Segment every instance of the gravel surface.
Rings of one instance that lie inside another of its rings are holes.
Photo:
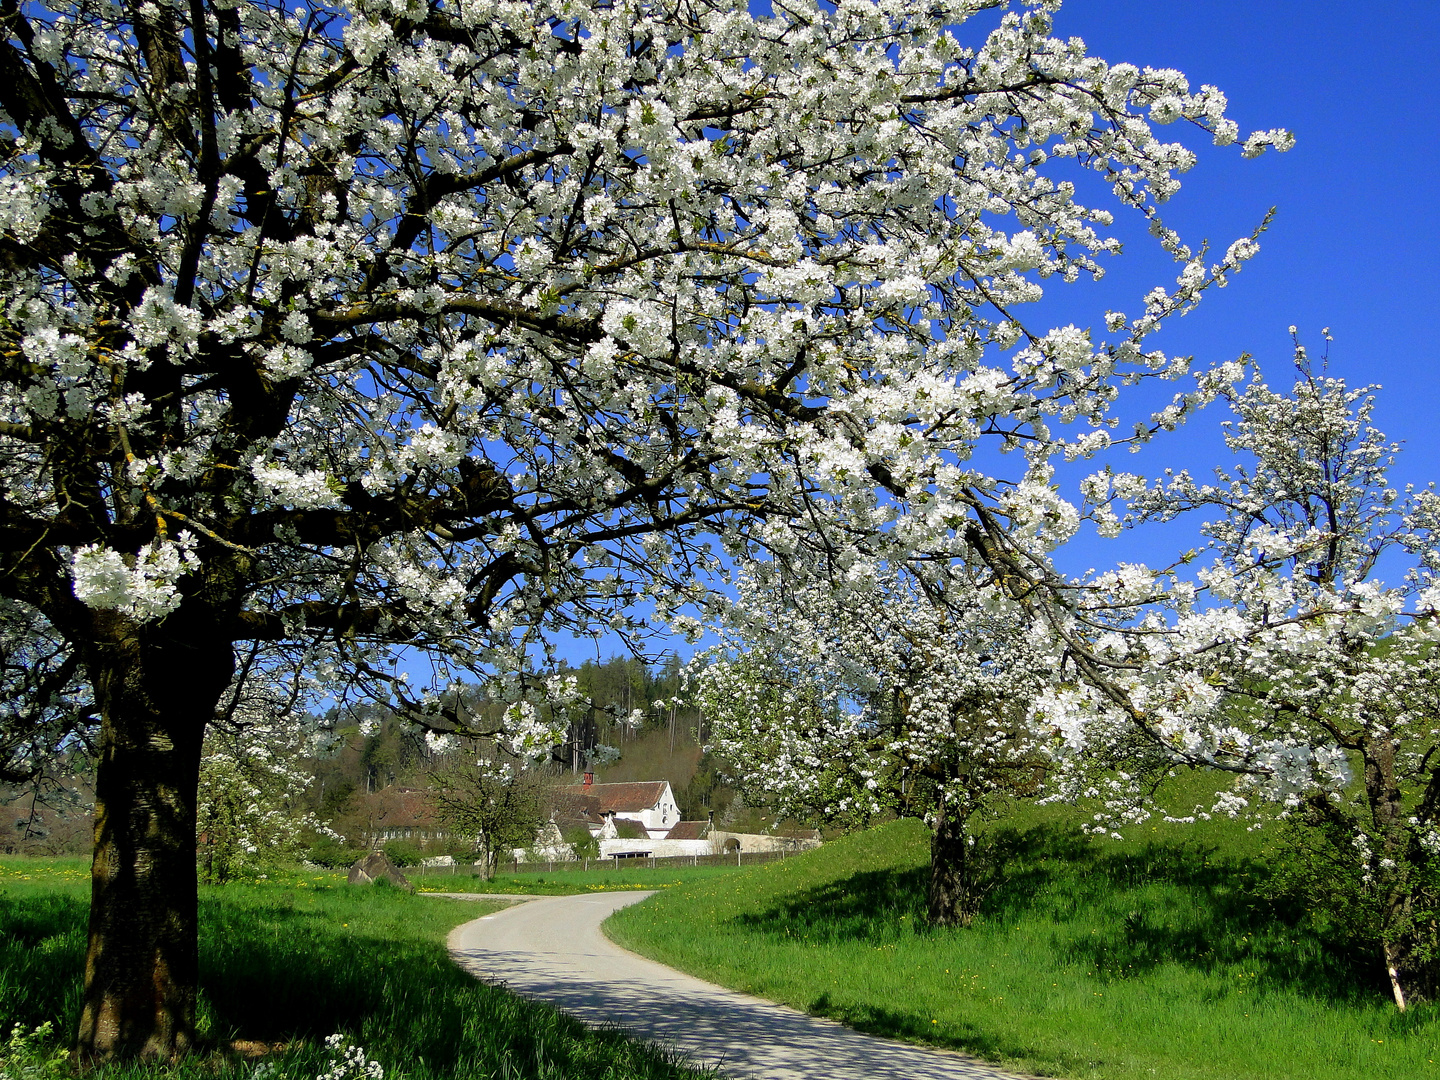
[[[449,936],[450,951],[461,966],[482,979],[502,984],[522,996],[543,1000],[593,1025],[623,1028],[638,1037],[679,1051],[695,1064],[720,1066],[725,1077],[755,1080],[1016,1080],[1020,1076],[959,1054],[900,1043],[853,1031],[833,1021],[811,1017],[790,1008],[718,987],[630,953],[602,935],[599,924],[615,910],[642,900],[651,893],[633,891],[536,898],[459,926]]]

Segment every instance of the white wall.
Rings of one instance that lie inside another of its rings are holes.
[[[642,839],[624,839],[602,840],[600,844],[601,856],[608,858],[619,852],[644,852],[657,857],[690,856],[694,855],[703,856],[714,853],[710,840],[669,840],[661,838],[648,840]]]
[[[658,801],[654,807],[638,812],[618,812],[614,815],[617,819],[634,821],[642,825],[654,840],[662,838],[680,819],[679,806],[667,781]]]
[[[715,852],[723,852],[725,841],[733,837],[738,840],[741,852],[777,852],[782,851],[787,853],[807,851],[820,846],[821,841],[814,839],[807,839],[761,834],[738,833],[712,829],[708,843],[713,843]]]

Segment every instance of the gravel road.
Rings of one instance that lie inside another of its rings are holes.
[[[623,950],[602,935],[599,924],[613,911],[646,898],[648,891],[536,898],[464,924],[450,933],[449,947],[458,964],[478,977],[503,984],[520,995],[545,1001],[588,1023],[624,1028],[636,1036],[680,1051],[696,1064],[719,1065],[726,1077],[748,1080],[1015,1080],[1018,1075],[958,1054],[908,1045],[856,1032],[834,1022],[808,1016],[790,1008],[715,986]]]

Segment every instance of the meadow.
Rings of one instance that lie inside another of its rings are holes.
[[[443,942],[450,928],[493,909],[494,904],[410,895],[392,887],[348,887],[338,875],[295,873],[268,880],[201,889],[200,1022],[203,1052],[165,1071],[166,1080],[209,1080],[218,1077],[312,1080],[337,1062],[323,1042],[340,1032],[384,1068],[386,1080],[700,1080],[704,1074],[683,1067],[671,1056],[611,1031],[591,1031],[546,1006],[522,1000],[497,987],[479,983],[452,964]],[[0,1044],[0,1071],[15,1077],[63,1074],[64,1062],[43,1063],[71,1038],[79,1012],[88,898],[88,865],[82,860],[4,859],[0,861],[0,1035],[52,1022],[52,1031],[20,1062]],[[106,1078],[154,1077],[154,1070],[116,1066],[99,1071]]]
[[[885,1036],[961,1050],[1020,1072],[1088,1080],[1408,1080],[1440,1074],[1440,1005],[1419,1006],[1402,1015],[1391,1005],[1378,960],[1326,935],[1302,910],[1267,890],[1270,837],[1219,821],[1194,827],[1146,825],[1120,841],[1087,838],[1062,815],[1041,815],[999,831],[1007,872],[970,929],[930,929],[924,919],[929,833],[919,821],[903,820],[829,843],[815,852],[722,879],[674,888],[610,918],[605,931],[627,948],[706,978]]]
[[[996,827],[1006,872],[971,929],[931,930],[924,921],[929,832],[910,819],[829,842],[819,851],[758,867],[625,868],[548,874],[411,876],[421,890],[570,893],[635,888],[659,889],[660,895],[613,917],[605,929],[622,945],[696,974],[882,1035],[957,1049],[1024,1073],[1089,1080],[1395,1080],[1440,1075],[1440,1006],[1422,1005],[1402,1015],[1391,1006],[1379,965],[1270,887],[1279,835],[1222,822],[1133,827],[1122,842],[1087,838],[1074,827],[1073,811],[1024,814]],[[201,1055],[167,1071],[167,1079],[312,1080],[336,1063],[323,1040],[338,1031],[386,1068],[387,1079],[679,1080],[699,1077],[665,1054],[610,1032],[592,1032],[547,1008],[474,981],[453,966],[442,944],[449,929],[497,905],[346,885],[342,874],[297,872],[202,890]],[[53,1021],[28,1074],[0,1062],[15,1080],[44,1080],[43,1058],[64,1045],[78,1014],[89,879],[85,860],[0,858],[0,1034]],[[114,1067],[106,1075],[138,1080],[144,1070]]]

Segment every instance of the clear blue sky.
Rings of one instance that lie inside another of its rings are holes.
[[[1184,71],[1194,87],[1207,82],[1223,89],[1242,131],[1286,126],[1297,135],[1294,150],[1245,162],[1233,149],[1197,146],[1202,158],[1164,214],[1190,241],[1209,237],[1219,250],[1254,225],[1271,205],[1278,211],[1258,255],[1225,291],[1212,291],[1197,311],[1162,330],[1154,344],[1206,364],[1250,352],[1275,388],[1290,383],[1288,327],[1294,323],[1313,350],[1321,345],[1320,327],[1332,328],[1331,371],[1354,386],[1379,382],[1376,426],[1405,445],[1394,479],[1418,483],[1440,480],[1440,384],[1435,326],[1440,317],[1440,202],[1433,187],[1440,159],[1440,8],[1436,0],[1367,4],[1287,0],[1067,0],[1055,20],[1056,35],[1082,37],[1094,56]],[[1119,464],[1152,473],[1167,464],[1208,472],[1223,455],[1217,408]],[[1104,305],[1082,294],[1119,292],[1122,303],[1173,271],[1142,242],[1132,243],[1102,284],[1063,302],[1081,325],[1096,323]],[[1136,539],[1097,545],[1082,543],[1065,563],[1112,564],[1117,558],[1162,562],[1161,544]]]
[[[1210,82],[1225,91],[1241,131],[1288,127],[1298,138],[1294,150],[1245,162],[1235,148],[1211,148],[1202,134],[1179,125],[1170,130],[1200,152],[1200,161],[1163,215],[1192,244],[1209,237],[1217,251],[1251,230],[1273,205],[1278,213],[1259,254],[1224,291],[1212,291],[1197,311],[1167,326],[1153,341],[1171,353],[1191,353],[1202,366],[1251,352],[1276,387],[1290,383],[1290,324],[1315,348],[1324,325],[1332,329],[1331,372],[1356,385],[1380,383],[1377,426],[1405,445],[1394,479],[1422,484],[1440,478],[1440,396],[1435,325],[1440,319],[1440,160],[1440,1],[1361,4],[1312,0],[1067,0],[1055,19],[1055,34],[1080,37],[1106,61],[1178,68],[1197,86]],[[1139,229],[1101,284],[1053,288],[1046,323],[1100,326],[1106,307],[1138,312],[1140,296],[1156,283],[1172,283],[1177,269]],[[1217,426],[1227,413],[1214,409],[1115,465],[1151,475],[1168,465],[1206,474],[1224,458]],[[1062,567],[1075,571],[1127,561],[1166,562],[1195,535],[1189,525],[1108,542],[1081,539],[1061,556]],[[593,645],[575,642],[573,662],[593,654]]]

